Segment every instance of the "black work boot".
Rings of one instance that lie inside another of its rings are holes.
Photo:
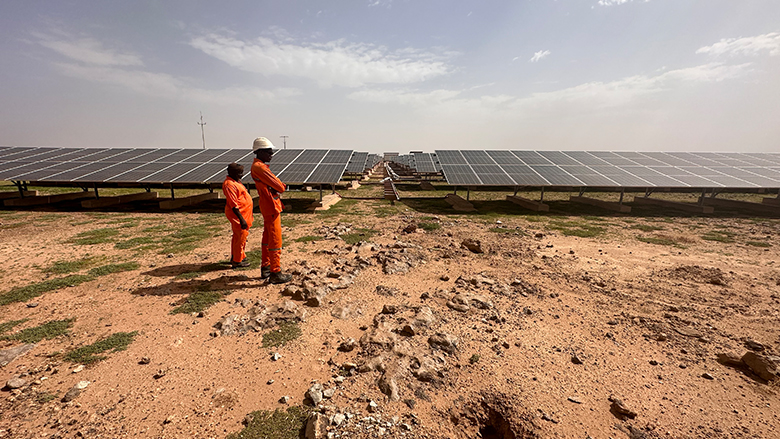
[[[292,278],[292,275],[283,273],[281,272],[272,272],[274,273],[270,273],[269,280],[270,283],[275,284],[281,284],[289,282]]]
[[[261,274],[260,278],[263,279],[265,279],[269,277],[271,273],[270,268],[270,266],[263,266],[265,267],[261,267]]]
[[[245,262],[231,262],[231,266],[234,270],[236,268],[240,268],[249,267],[251,263],[243,261]]]

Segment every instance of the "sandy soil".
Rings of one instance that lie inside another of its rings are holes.
[[[442,438],[504,437],[561,438],[780,438],[778,384],[763,380],[750,371],[719,363],[718,353],[745,354],[749,340],[763,345],[763,355],[778,353],[780,286],[778,219],[613,216],[593,217],[434,215],[401,208],[399,214],[377,217],[370,204],[344,216],[297,215],[284,229],[283,269],[295,272],[293,289],[351,280],[345,288],[329,290],[318,307],[294,300],[297,314],[305,311],[301,337],[279,348],[262,348],[264,334],[275,329],[266,327],[235,336],[214,327],[227,315],[246,315],[252,306],[284,303],[283,287],[259,280],[260,270],[212,270],[193,277],[186,275],[229,258],[229,226],[215,213],[82,213],[2,212],[0,229],[1,291],[65,275],[44,272],[56,262],[97,256],[101,264],[137,261],[140,269],[102,276],[79,285],[46,292],[30,301],[0,306],[0,323],[28,318],[5,335],[55,320],[75,318],[68,334],[38,342],[31,351],[0,368],[0,385],[17,376],[27,381],[21,388],[0,392],[0,438],[66,437],[221,438],[241,430],[247,413],[306,404],[304,396],[315,381],[336,393],[322,402],[326,414],[348,413],[348,420],[330,428],[333,437],[419,437]],[[161,224],[175,228],[199,224],[216,231],[190,251],[167,254],[158,249],[116,249],[116,244]],[[106,353],[107,358],[79,370],[62,355],[118,332],[139,332],[126,350]],[[198,288],[221,292],[225,298],[198,315],[170,313]],[[297,238],[347,230],[346,225],[378,231],[363,245],[350,246],[339,238],[296,242]],[[127,224],[110,242],[75,246],[72,241],[81,232]],[[566,231],[584,225],[601,228],[593,237],[566,236]],[[80,380],[90,385],[70,403],[60,400]],[[618,399],[637,416],[632,419],[617,415],[609,399]],[[249,239],[249,249],[260,249],[260,215]],[[461,246],[465,239],[479,240],[484,253],[475,253]],[[438,333],[455,342],[450,350],[429,340]],[[384,365],[361,373],[349,371],[379,358]],[[426,307],[434,317],[426,322],[415,321]],[[0,349],[20,346],[20,341],[4,340]],[[351,352],[339,347],[350,338],[356,341]],[[466,312],[453,309],[459,292]],[[636,237],[652,237],[665,244],[638,241]],[[416,325],[412,336],[401,329],[409,323]],[[716,230],[721,240],[701,239]],[[378,405],[369,415],[369,402]]]

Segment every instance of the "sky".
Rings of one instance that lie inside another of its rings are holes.
[[[281,147],[287,135],[287,148],[350,149],[374,153],[470,149],[780,152],[780,1],[774,0],[428,0],[252,1],[144,0],[57,1],[5,0],[0,5],[0,146],[202,148],[200,117],[202,111],[207,148],[250,148],[254,138],[262,135]]]

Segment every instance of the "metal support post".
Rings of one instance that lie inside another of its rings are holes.
[[[470,200],[470,188],[467,187],[467,195],[466,199],[467,201]]]
[[[619,200],[619,204],[621,207],[623,202],[624,196],[624,189],[621,189]]]
[[[707,189],[706,188],[702,190],[702,194],[700,199],[698,203],[699,206],[703,206],[704,202],[704,201],[706,194]]]
[[[332,194],[335,194],[336,193],[335,188],[335,184],[332,184]]]
[[[151,191],[151,187],[148,186],[144,188],[145,190],[145,192],[150,193]]]
[[[517,194],[519,190],[520,189],[516,186],[514,189],[514,192],[513,196],[517,196]]]
[[[175,199],[175,196],[173,184],[170,184],[171,199]]]
[[[540,202],[544,203],[544,198],[545,188],[543,187],[541,187],[540,196]]]
[[[457,195],[457,186],[454,186],[454,195]],[[778,197],[780,198],[780,193]]]
[[[320,201],[324,200],[323,199],[323,195],[322,186],[320,183],[319,187],[319,191]]]
[[[579,197],[582,197],[583,196],[585,192],[585,188],[583,187],[582,186],[579,190]]]
[[[20,197],[24,198],[24,190],[23,190],[21,182],[16,181],[12,181],[13,184],[16,185],[19,191],[20,195]]]
[[[94,183],[94,187],[95,197],[97,199],[101,198],[99,196],[98,187],[97,183]]]

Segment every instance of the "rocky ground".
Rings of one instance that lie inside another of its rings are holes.
[[[778,220],[762,218],[618,215],[431,214],[400,205],[389,211],[382,201],[356,202],[333,214],[285,214],[283,267],[294,274],[292,283],[279,286],[262,281],[255,261],[252,270],[228,270],[229,227],[219,213],[167,213],[1,212],[2,295],[45,281],[83,275],[55,288],[0,305],[0,385],[0,438],[143,437],[168,438],[297,437],[299,428],[309,437],[510,438],[774,438],[780,429],[777,376],[780,288]],[[102,351],[100,361],[82,360],[70,353],[120,334],[129,336],[128,344]],[[68,321],[66,330],[30,344],[13,336],[53,321]],[[210,232],[194,241],[161,239],[194,226]],[[262,423],[284,416],[276,428],[278,436],[261,436]],[[98,242],[79,242],[93,230],[117,230]],[[249,238],[249,249],[260,249],[260,216]],[[207,304],[190,312],[171,312],[213,294]],[[86,260],[66,274],[52,268]],[[93,270],[98,266],[123,266],[123,270]]]

